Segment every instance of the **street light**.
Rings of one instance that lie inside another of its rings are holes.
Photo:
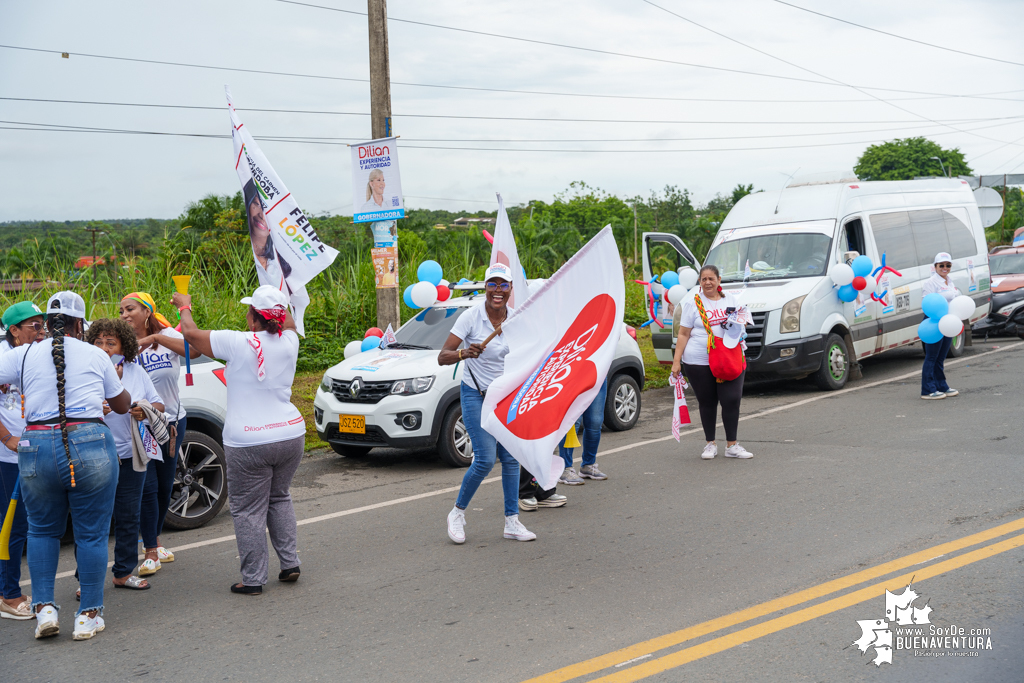
[[[944,177],[949,177],[940,158],[936,156],[933,156],[929,159],[938,161]]]

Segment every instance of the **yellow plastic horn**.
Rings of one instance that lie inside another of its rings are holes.
[[[0,560],[10,560],[9,545],[17,503],[18,499],[11,499],[3,522],[2,529],[0,529]]]
[[[177,275],[172,277],[176,290],[179,293],[187,295],[190,281],[192,275]]]
[[[570,429],[565,439],[565,447],[571,449],[583,446],[579,440],[574,424]]]

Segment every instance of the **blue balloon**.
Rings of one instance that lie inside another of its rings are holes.
[[[661,283],[666,289],[666,290],[679,283],[679,277],[677,273],[673,271],[666,271],[660,278]]]
[[[853,288],[852,284],[848,284],[839,288],[837,293],[840,299],[845,302],[853,302],[857,297],[857,290]]]
[[[943,338],[943,334],[939,329],[937,321],[930,318],[926,318],[918,325],[918,337],[924,342],[930,344],[937,343]]]
[[[435,285],[439,285],[443,277],[443,272],[441,266],[436,261],[428,260],[421,263],[417,270],[417,276],[420,281],[428,281]]]
[[[922,300],[922,312],[928,317],[937,321],[949,312],[949,308],[948,303],[942,295],[937,293],[932,293],[925,296]]]
[[[854,259],[851,265],[854,272],[855,276],[865,277],[871,273],[873,269],[873,263],[869,257],[865,255],[861,255]]]
[[[371,336],[364,339],[361,344],[361,351],[366,351],[378,348],[381,341],[381,337]]]
[[[405,304],[411,308],[417,308],[417,307],[412,300],[411,295],[411,291],[414,285],[410,285],[405,288],[403,295],[403,300]]]

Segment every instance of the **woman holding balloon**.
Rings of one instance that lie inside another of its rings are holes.
[[[949,276],[952,268],[952,258],[949,253],[941,252],[935,256],[934,263],[935,273],[922,285],[922,309],[926,316],[919,333],[926,352],[922,370],[922,383],[921,398],[928,400],[942,399],[957,396],[959,392],[948,385],[944,372],[944,361],[951,346],[953,337],[957,336],[962,329],[962,318],[950,312],[950,303],[959,298],[965,299],[969,297],[958,297],[959,292]],[[933,321],[939,336],[937,340],[928,323]],[[945,333],[956,331],[951,336]]]

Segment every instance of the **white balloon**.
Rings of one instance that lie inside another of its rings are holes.
[[[427,308],[437,301],[437,287],[432,283],[428,281],[421,281],[414,284],[410,293],[410,297],[415,305],[420,308]]]
[[[689,267],[682,267],[678,272],[680,283],[687,291],[697,284],[699,277],[697,271]]]
[[[657,298],[660,298],[663,293],[664,293],[665,289],[660,283],[655,282],[650,285],[652,294]]]
[[[875,291],[877,285],[877,281],[871,274],[865,276],[866,286],[864,290],[868,295]]]
[[[841,287],[852,283],[855,276],[852,267],[844,263],[840,263],[833,266],[833,267],[829,275],[834,283]]]
[[[938,326],[941,333],[946,337],[956,337],[963,329],[963,324],[960,318],[953,314],[947,314],[939,320]]]
[[[355,340],[347,344],[344,349],[344,359],[347,359],[357,354],[361,353],[361,348],[362,340]]]
[[[975,312],[976,306],[972,298],[965,295],[958,295],[949,303],[949,312],[961,321],[969,319],[971,315]]]
[[[680,284],[676,284],[668,290],[667,297],[670,303],[677,306],[679,303],[687,293],[687,288]]]
[[[439,284],[447,287],[448,286],[450,285],[450,282],[445,279],[442,278]]]

